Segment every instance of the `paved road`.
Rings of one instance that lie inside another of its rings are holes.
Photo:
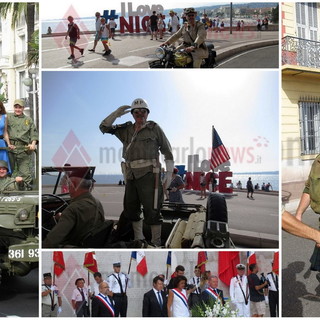
[[[239,192],[237,196],[227,198],[227,203],[229,215],[229,228],[239,230],[245,230],[255,232],[268,233],[266,234],[278,235],[278,220],[279,222],[278,196],[276,196],[265,194],[255,194],[254,196],[255,200],[250,200],[246,198],[246,192]],[[122,211],[123,205],[124,187],[118,186],[96,186],[93,193],[101,202],[104,206],[106,218],[116,220],[118,219]],[[192,192],[185,191],[183,194],[184,201],[187,203],[198,203],[206,206],[206,200],[199,200],[199,195]],[[44,188],[42,193],[47,193],[52,192],[52,188]]]
[[[84,63],[78,68],[149,68],[148,62],[155,59],[154,53],[156,48],[170,36],[167,33],[164,40],[150,40],[150,35],[141,34],[139,35],[117,35],[115,40],[110,40],[112,53],[106,58],[102,56],[102,44],[98,43],[95,54],[87,51],[93,47],[94,35],[82,35],[78,43],[79,47],[84,48],[85,52],[84,56],[79,61]],[[213,43],[217,51],[238,45],[243,45],[253,43],[259,41],[278,39],[278,32],[261,32],[234,32],[231,36],[228,32],[221,33],[209,32],[207,38],[207,43]],[[70,62],[67,58],[70,54],[67,40],[62,36],[56,36],[54,37],[42,38],[42,68],[72,68]],[[77,50],[76,57],[80,57],[80,54]]]
[[[242,53],[236,55],[222,62],[220,62],[218,68],[278,68],[279,64],[279,47],[277,44],[276,46],[272,46],[255,49]]]
[[[4,276],[2,280],[0,294],[0,317],[16,316],[21,317],[38,317],[38,289],[38,269],[33,269],[27,276],[23,277],[14,277]]]
[[[282,315],[285,317],[319,317],[320,295],[320,283],[316,278],[317,272],[309,270],[310,266],[309,260],[312,254],[314,247],[313,242],[293,236],[283,231],[282,238]],[[303,221],[309,225],[314,227],[318,227],[318,216],[310,209],[303,215]]]

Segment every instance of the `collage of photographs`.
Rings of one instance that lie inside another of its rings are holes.
[[[320,215],[320,173],[320,2],[288,2],[254,1],[236,2],[163,0],[156,2],[93,0],[90,4],[83,1],[60,0],[39,2],[0,2],[0,318],[11,317],[39,318],[104,317],[152,318],[157,317],[205,317],[246,318],[257,317],[300,318],[320,317]]]

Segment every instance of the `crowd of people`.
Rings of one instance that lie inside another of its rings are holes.
[[[266,302],[268,302],[271,317],[279,316],[278,303],[279,299],[278,292],[278,275],[273,272],[268,273],[266,278],[262,272],[260,279],[258,275],[259,269],[256,263],[248,266],[250,271],[246,276],[246,267],[242,264],[236,265],[237,274],[231,278],[229,289],[229,297],[225,297],[223,292],[219,287],[219,278],[210,271],[202,272],[198,264],[194,269],[194,277],[186,278],[184,266],[178,265],[169,281],[162,273],[153,278],[151,290],[143,293],[141,316],[146,317],[190,317],[196,315],[198,309],[212,308],[217,302],[223,306],[230,301],[237,317],[263,317],[266,312]],[[100,272],[94,273],[94,284],[86,287],[84,278],[76,278],[75,287],[70,298],[72,308],[75,316],[80,317],[103,317],[119,316],[126,317],[128,308],[128,291],[132,286],[129,274],[121,273],[121,263],[116,261],[113,265],[114,272],[104,280]],[[42,288],[42,317],[55,317],[63,310],[61,292],[54,284],[50,273],[45,273]]]
[[[206,32],[208,31],[223,32],[225,25],[224,21],[217,17],[213,19],[209,18],[205,12],[201,18],[194,8],[185,8],[180,18],[174,10],[169,11],[169,18],[166,26],[164,13],[153,11],[147,22],[147,31],[151,36],[151,40],[162,40],[166,30],[170,36],[162,45],[170,44],[182,37],[186,48],[190,48],[189,52],[196,52],[198,57],[202,49],[207,49],[200,46],[205,46]],[[88,50],[90,53],[94,53],[100,40],[104,51],[103,56],[109,56],[111,53],[109,39],[115,39],[115,31],[117,27],[116,21],[112,17],[108,22],[99,12],[95,12],[95,35],[93,48]],[[84,52],[84,48],[80,48],[76,44],[80,37],[80,31],[79,27],[74,21],[73,16],[68,16],[68,28],[65,39],[69,38],[69,44],[71,53],[68,59],[75,59],[75,54],[74,50],[77,49],[83,57]],[[262,20],[258,19],[257,24],[257,31],[268,30],[268,19],[267,17]],[[238,20],[236,28],[237,31],[244,31],[244,20]],[[191,38],[185,36],[185,32],[183,29],[187,30]],[[203,51],[200,57],[206,58],[207,54]],[[48,30],[47,34],[51,34],[52,30]],[[193,43],[198,45],[192,48]],[[195,27],[195,31],[191,30]],[[199,37],[201,38],[196,41]]]

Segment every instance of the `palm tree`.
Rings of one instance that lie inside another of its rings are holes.
[[[27,52],[28,56],[31,51],[34,51],[31,44],[32,42],[32,37],[34,33],[35,14],[39,9],[39,3],[31,2],[18,3],[8,2],[0,2],[0,17],[7,18],[8,14],[12,14],[12,24],[11,26],[13,29],[23,16],[25,17],[27,26],[27,39],[28,47]]]

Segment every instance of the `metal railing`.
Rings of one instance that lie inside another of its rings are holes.
[[[320,68],[320,42],[291,36],[287,36],[282,39],[282,65],[286,64],[302,66],[317,68]]]

